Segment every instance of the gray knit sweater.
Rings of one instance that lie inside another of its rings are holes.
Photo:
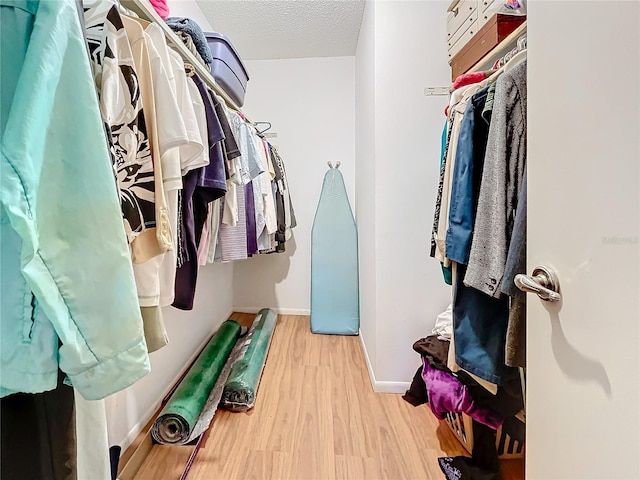
[[[503,74],[497,81],[494,104],[483,171],[468,267],[464,280],[465,285],[475,288],[489,295],[498,298],[501,294],[501,287],[513,226],[515,213],[521,189],[526,162],[526,61]]]

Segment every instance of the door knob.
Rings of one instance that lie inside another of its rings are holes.
[[[559,282],[557,274],[550,268],[543,266],[537,266],[533,271],[531,276],[520,274],[516,275],[514,282],[519,289],[524,292],[536,293],[542,300],[552,302],[557,302],[561,300],[561,296],[559,292]]]

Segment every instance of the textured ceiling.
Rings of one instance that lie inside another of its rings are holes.
[[[198,0],[198,4],[215,31],[228,36],[244,60],[314,57],[349,56],[355,55],[359,31],[364,9],[364,0]]]

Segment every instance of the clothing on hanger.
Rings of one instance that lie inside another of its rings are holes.
[[[57,388],[58,368],[66,373],[70,381],[86,399],[99,399],[127,387],[148,373],[150,369],[135,292],[126,236],[113,175],[113,170],[85,42],[74,0],[52,2],[16,1],[0,5],[2,52],[0,60],[3,81],[1,123],[3,154],[1,201],[2,255],[2,284],[12,288],[3,288],[0,320],[2,375],[0,379],[0,397],[19,392],[39,393]],[[112,289],[96,288],[96,282],[119,287]],[[47,69],[42,68],[42,58],[47,58]]]
[[[500,296],[501,292],[500,288],[513,227],[513,213],[516,209],[521,189],[526,160],[526,60],[501,76],[496,85],[496,91],[478,203],[475,227],[468,267],[464,281],[465,285],[475,288],[491,296]]]
[[[139,83],[132,52],[126,36],[119,11],[113,3],[100,0],[87,0],[84,14],[92,69],[101,108],[102,119],[107,127],[110,152],[119,192],[125,231],[135,257],[143,261],[156,255],[156,217],[154,171],[147,127],[144,120],[144,111],[139,89],[129,88]]]

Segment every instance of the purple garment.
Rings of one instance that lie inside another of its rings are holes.
[[[191,78],[197,87],[204,103],[207,124],[210,164],[202,168],[196,191],[198,195],[202,197],[205,202],[211,202],[221,197],[227,192],[225,168],[224,163],[225,160],[220,143],[225,138],[223,129],[215,111],[214,105],[207,88],[196,73]]]
[[[208,92],[207,88],[197,74],[190,77],[196,86],[202,98],[205,108],[207,125],[210,163],[206,166],[188,172],[183,178],[183,189],[181,193],[181,219],[180,226],[181,250],[184,254],[179,258],[179,265],[176,272],[174,307],[185,310],[193,309],[198,270],[197,248],[208,212],[208,203],[222,197],[227,191],[223,157],[220,143],[224,138],[224,133],[215,112],[212,100]]]
[[[430,407],[435,416],[441,419],[445,418],[447,412],[465,413],[475,420],[496,430],[504,423],[505,417],[492,410],[477,406],[468,388],[450,373],[433,368],[426,359],[423,358],[423,376],[427,389]]]
[[[253,182],[250,182],[244,186],[245,190],[246,229],[247,245],[247,251],[248,255],[258,254],[257,233],[255,210],[255,202],[253,188]]]
[[[200,173],[199,169],[188,172],[183,178],[183,190],[181,191],[182,221],[178,228],[181,229],[181,236],[184,254],[184,258],[182,263],[177,269],[175,283],[175,294],[173,306],[183,310],[191,310],[193,306],[198,270],[198,266],[195,225],[194,218],[194,204],[193,199]]]

